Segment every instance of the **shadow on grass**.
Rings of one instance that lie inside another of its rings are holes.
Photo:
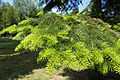
[[[0,80],[14,80],[12,79],[17,78],[21,76],[21,75],[25,75],[30,73],[32,70],[36,68],[37,64],[37,55],[39,55],[35,53],[31,53],[25,52],[27,53],[24,53],[17,55],[4,57],[0,59]]]
[[[38,64],[37,63],[38,52],[25,52],[20,54],[17,52],[18,53],[14,52],[14,48],[15,48],[17,44],[18,43],[14,42],[12,44],[10,39],[9,42],[0,40],[1,41],[0,44],[2,41],[2,45],[0,45],[0,80],[12,80],[16,79],[15,80],[20,77],[24,75],[30,74],[31,73],[33,69],[37,68]],[[38,67],[40,68],[44,67],[45,63],[42,62],[38,65],[42,65]],[[8,46],[11,45],[13,46]],[[10,41],[10,45],[9,43]],[[4,43],[6,44],[3,44]]]
[[[2,43],[2,45],[0,45],[0,80],[18,80],[16,79],[22,76],[28,75],[28,74],[32,73],[33,68],[34,69],[41,68],[45,67],[47,61],[44,61],[37,64],[37,62],[38,52],[26,52],[19,54],[19,52],[14,52],[14,49],[19,42],[15,41],[13,41],[10,39],[6,40],[8,39],[0,39],[0,43]],[[119,74],[117,74],[109,72],[108,74],[104,75],[103,75],[96,71],[92,70],[86,70],[78,72],[71,70],[66,68],[62,74],[59,75],[65,76],[69,76],[69,79],[67,80],[120,80],[120,78]]]
[[[69,76],[69,79],[67,80],[120,80],[120,75],[118,74],[112,73],[114,72],[109,72],[108,74],[104,75],[97,71],[88,69],[83,71],[79,71],[79,72],[71,70],[71,69],[66,68],[65,70],[64,68],[64,73],[63,73],[59,75],[65,76]]]

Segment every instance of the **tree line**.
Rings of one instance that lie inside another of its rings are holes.
[[[43,8],[43,10],[45,13],[50,11],[51,9],[55,7],[58,8],[58,11],[66,12],[70,12],[68,11],[73,10],[74,13],[78,13],[79,12],[78,10],[78,6],[81,5],[86,5],[84,4],[83,4],[83,0],[38,0],[38,4],[35,4],[35,1],[37,0],[13,0],[13,5],[9,5],[11,4],[7,2],[5,2],[2,0],[0,0],[0,30],[2,30],[2,29],[14,24],[16,24],[21,21],[27,19],[31,17],[36,17],[36,15],[40,10],[41,9]],[[89,4],[82,12],[83,13],[92,17],[99,18],[106,22],[107,22],[113,25],[114,24],[116,24],[120,22],[120,4],[119,0],[114,0],[116,1],[110,0],[91,0]]]
[[[0,30],[1,30],[11,25],[18,24],[18,22],[19,22],[28,18],[33,17],[35,18],[37,13],[39,12],[39,10],[36,5],[34,1],[33,3],[32,0],[13,0],[13,4],[12,6],[9,2],[5,2],[1,0],[0,1]]]

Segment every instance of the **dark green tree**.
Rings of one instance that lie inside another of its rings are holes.
[[[3,12],[2,15],[1,22],[1,26],[2,30],[4,28],[6,28],[6,12]]]
[[[34,2],[31,1],[33,0],[13,0],[13,7],[14,5],[16,12],[17,10],[18,16],[19,14],[20,21],[30,17],[35,17],[37,15],[38,11],[37,6],[35,6]]]
[[[101,0],[92,0],[93,3],[91,11],[92,11],[91,17],[92,15],[92,17],[96,17],[100,18],[102,10],[101,6],[102,6]]]
[[[9,7],[6,13],[6,25],[8,26],[13,25],[18,23],[18,18],[17,14],[14,9],[12,5],[11,7]]]
[[[22,2],[22,0],[13,0],[13,5],[15,8],[16,12],[17,12],[19,17],[19,21],[23,20],[23,12],[22,5],[23,7]]]
[[[31,17],[36,17],[37,14],[39,10],[38,10],[36,5],[35,4],[32,0],[13,0],[13,6],[12,6],[7,2],[3,2],[5,1],[0,0],[0,23],[1,27],[0,25],[0,30],[11,25],[16,24],[20,21]]]
[[[58,7],[59,10],[65,11],[72,10],[78,8],[78,5],[82,4],[82,0],[39,0],[39,4],[42,8],[45,4],[47,6],[44,7],[44,11],[47,12],[51,10],[52,8],[57,7]]]
[[[0,0],[0,7],[1,5],[2,0]]]
[[[113,0],[115,1],[111,0],[103,0],[102,11],[103,9],[102,16],[103,20],[112,24],[116,24],[120,22],[120,1],[118,0]]]
[[[0,10],[0,23],[1,27],[0,25],[0,30],[14,24],[17,24],[18,20],[18,16],[14,8],[14,7],[11,6],[8,2],[6,3],[2,1],[1,3]]]
[[[111,24],[116,24],[120,22],[120,1],[118,0],[113,0],[115,1],[111,0],[91,0],[91,2],[90,3],[82,13],[84,12],[87,13],[91,12],[90,13],[89,15],[96,18],[99,18],[105,21],[105,22],[109,22]],[[89,9],[92,11],[89,11],[87,10]],[[86,10],[88,12],[85,12]]]
[[[2,23],[2,10],[0,6],[0,26]],[[0,27],[0,31],[2,28],[3,27]]]
[[[25,5],[24,9],[25,9],[26,16],[29,17],[35,17],[37,15],[38,11],[37,6],[35,6],[34,2],[31,1],[33,0],[24,0]]]

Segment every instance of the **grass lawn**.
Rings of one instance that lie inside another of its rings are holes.
[[[120,80],[120,76],[118,74],[117,76],[114,74],[108,74],[105,76],[100,76],[97,71],[91,70],[87,70],[78,72],[65,68],[67,69],[59,69],[61,70],[54,72],[56,73],[48,73],[48,72],[45,67],[46,62],[43,62],[37,63],[38,52],[30,52],[26,51],[25,53],[25,51],[17,52],[14,51],[15,47],[19,44],[19,41],[11,41],[13,40],[8,38],[4,39],[6,38],[1,38],[0,41],[0,80]],[[110,75],[112,76],[109,76]]]
[[[50,73],[48,73],[46,69],[43,67],[45,67],[45,63],[41,62],[40,64],[37,64],[37,60],[38,54],[37,52],[15,52],[14,49],[19,43],[19,41],[12,41],[11,39],[5,38],[7,39],[1,38],[0,41],[0,80],[65,80],[67,77],[60,76],[59,73],[63,71],[60,71],[60,70],[54,74]]]

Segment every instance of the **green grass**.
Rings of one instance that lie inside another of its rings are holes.
[[[51,73],[47,71],[45,67],[46,61],[45,61],[38,63],[37,62],[38,53],[36,52],[24,52],[26,51],[16,52],[14,51],[15,47],[19,44],[19,41],[12,41],[12,39],[6,38],[7,39],[1,38],[0,41],[0,80],[109,80],[109,79],[106,79],[109,77],[100,76],[99,73],[93,70],[87,70],[79,72],[73,71],[69,69],[65,68],[67,69],[61,69],[55,72],[56,73]],[[114,72],[112,75],[110,74],[112,78],[111,77],[110,80],[120,80],[120,76],[119,75],[115,76]],[[109,74],[107,75],[110,77]]]
[[[10,38],[0,38],[0,43],[5,43],[8,42],[6,43],[11,42],[16,42]]]
[[[27,74],[31,72],[33,72],[31,71],[35,68],[37,56],[39,54],[34,54],[33,52],[29,53],[30,52],[21,53],[20,55],[20,52],[15,52],[14,49],[17,45],[19,42],[20,41],[13,41],[10,39],[1,39],[0,42],[1,40],[0,45],[0,80],[12,80],[19,77],[19,76]]]
[[[60,79],[61,80],[65,80],[65,78],[61,76],[57,75],[61,72],[58,73],[57,71],[55,74],[51,73],[48,73],[46,69],[44,68],[45,66],[45,62],[41,62],[40,64],[37,64],[37,60],[38,54],[37,52],[16,52],[14,51],[15,47],[19,44],[19,41],[12,41],[12,39],[6,38],[7,39],[1,38],[0,41],[0,80],[49,80],[53,79],[51,80],[56,80],[57,77],[58,79],[58,80]],[[56,77],[54,77],[55,75]]]

